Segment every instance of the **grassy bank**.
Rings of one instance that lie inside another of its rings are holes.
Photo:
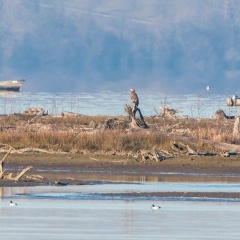
[[[150,128],[137,131],[133,131],[128,128],[129,119],[125,116],[117,117],[112,117],[117,124],[110,128],[106,128],[105,124],[109,116],[73,116],[69,117],[55,116],[38,116],[36,117],[19,115],[0,116],[0,124],[1,128],[0,141],[3,144],[7,144],[17,149],[22,148],[39,148],[56,151],[77,152],[85,150],[92,151],[110,151],[114,150],[127,152],[129,151],[136,152],[142,149],[150,149],[154,146],[165,149],[168,149],[171,141],[174,140],[174,136],[182,136],[221,142],[239,144],[240,139],[232,136],[234,120],[197,119],[184,119],[180,118],[168,119],[160,117],[144,118]],[[184,143],[200,150],[211,149],[211,146],[204,143],[198,144],[189,141]]]

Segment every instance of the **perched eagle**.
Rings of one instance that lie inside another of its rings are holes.
[[[130,89],[131,93],[131,95],[130,96],[133,103],[136,107],[139,105],[139,100],[137,95],[135,91],[135,89]]]

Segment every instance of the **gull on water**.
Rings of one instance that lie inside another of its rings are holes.
[[[153,203],[151,207],[153,209],[160,209],[162,207],[158,206],[155,206]]]
[[[10,201],[9,206],[16,206],[18,204],[12,201]]]

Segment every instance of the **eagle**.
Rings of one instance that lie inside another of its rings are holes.
[[[133,103],[133,105],[137,107],[139,104],[139,100],[137,94],[136,95],[135,89],[130,89],[131,92],[130,97]]]

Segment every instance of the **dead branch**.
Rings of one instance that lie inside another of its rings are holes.
[[[0,171],[2,177],[3,174],[3,170],[4,162],[8,155],[11,153],[12,147],[10,147],[8,152],[7,152],[3,158],[0,162]]]
[[[95,158],[90,157],[88,158],[95,161],[99,161],[99,160]]]
[[[161,161],[167,158],[163,155],[161,154],[160,153],[155,147],[154,154],[155,152],[156,161],[159,160],[157,161]]]
[[[144,120],[142,119],[137,118],[133,117],[131,117],[131,122],[129,123],[129,127],[135,129],[133,128],[137,129],[136,128],[138,129],[141,128],[148,128],[148,126]]]
[[[12,173],[8,174],[9,175],[4,176],[4,179],[15,181],[19,181],[19,180],[26,172],[32,168],[32,166],[29,166],[27,167],[20,172],[17,176],[13,177],[12,178]]]

